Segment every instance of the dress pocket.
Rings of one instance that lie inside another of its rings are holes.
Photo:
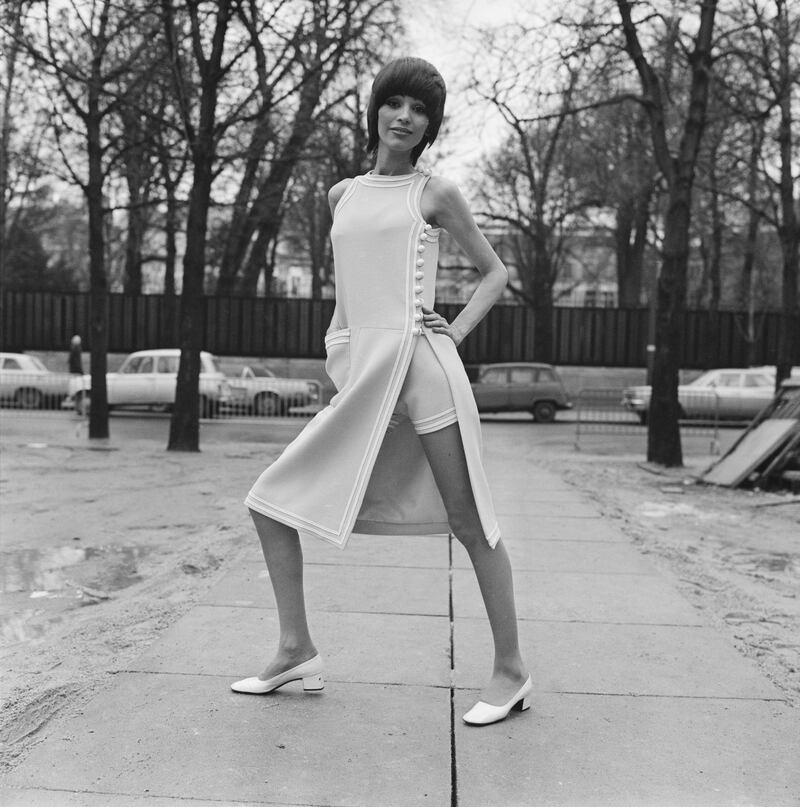
[[[349,373],[350,355],[350,328],[333,330],[325,336],[326,359],[325,366],[326,373],[339,391],[344,387]]]

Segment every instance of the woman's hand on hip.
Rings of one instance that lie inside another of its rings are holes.
[[[441,315],[430,309],[422,307],[423,317],[423,325],[436,333],[448,335],[457,346],[464,339],[460,332]]]

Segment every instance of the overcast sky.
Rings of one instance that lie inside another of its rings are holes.
[[[544,0],[406,0],[408,15],[404,22],[410,41],[410,55],[422,57],[433,63],[440,70],[448,85],[448,97],[446,116],[449,124],[446,146],[447,156],[430,154],[428,160],[435,172],[445,174],[461,184],[465,183],[469,173],[469,166],[478,161],[487,148],[498,141],[504,127],[489,109],[480,109],[468,103],[460,86],[468,76],[476,45],[476,31],[512,21],[523,13],[523,5],[529,9],[541,4]]]

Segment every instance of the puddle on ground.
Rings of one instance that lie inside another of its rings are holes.
[[[33,598],[63,594],[67,592],[74,593],[75,588],[81,586],[103,591],[113,591],[121,589],[141,580],[137,570],[137,562],[150,550],[140,546],[112,546],[90,547],[64,546],[45,550],[27,549],[0,552],[0,594],[27,592]]]
[[[45,550],[29,549],[0,552],[0,592],[5,603],[0,621],[0,633],[3,645],[39,638],[53,625],[61,621],[61,615],[65,609],[101,601],[110,596],[112,592],[128,587],[142,579],[138,572],[138,561],[151,550],[145,546],[112,546],[90,547],[64,546]]]

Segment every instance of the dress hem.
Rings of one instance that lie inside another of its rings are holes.
[[[357,520],[350,532],[342,538],[335,534],[327,534],[321,530],[310,525],[303,519],[295,514],[279,510],[248,495],[243,502],[250,509],[295,529],[302,535],[312,535],[344,550],[351,535],[422,536],[431,536],[448,535],[452,532],[448,524],[436,522],[415,524],[368,521]],[[495,548],[501,536],[499,525],[495,524],[491,531],[484,536],[491,549]]]

